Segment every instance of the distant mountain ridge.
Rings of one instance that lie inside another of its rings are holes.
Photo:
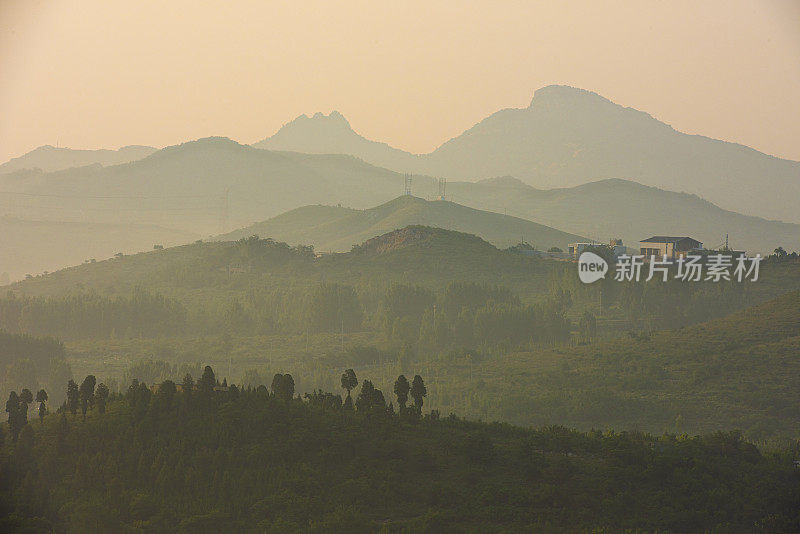
[[[731,246],[754,253],[768,254],[779,246],[793,250],[800,250],[800,225],[767,220],[725,210],[698,196],[664,190],[630,181],[617,179],[602,180],[574,187],[551,189],[536,189],[513,178],[505,177],[475,183],[461,182],[447,183],[448,198],[455,202],[485,210],[517,216],[568,232],[603,241],[611,237],[621,237],[627,246],[638,249],[638,242],[653,235],[687,235],[700,240],[707,248],[722,246],[728,233]]]
[[[348,154],[359,158],[369,163],[401,172],[408,165],[415,171],[419,166],[419,156],[394,148],[387,144],[366,139],[354,131],[345,117],[336,110],[327,115],[318,112],[311,117],[302,115],[282,126],[276,134],[253,145],[257,148],[272,150],[301,152],[312,154]]]
[[[226,138],[214,137],[201,139],[162,149],[143,159],[110,167],[94,166],[68,169],[51,173],[23,171],[0,176],[0,199],[7,197],[14,202],[3,203],[0,215],[100,222],[119,222],[152,223],[207,235],[219,233],[221,224],[241,225],[273,216],[308,203],[347,203],[352,206],[366,208],[393,197],[403,190],[402,175],[374,167],[348,155],[311,155],[259,150]]]
[[[38,169],[44,172],[52,172],[72,168],[98,164],[104,166],[116,165],[142,159],[157,151],[157,148],[136,145],[126,146],[116,150],[101,149],[97,150],[82,150],[44,145],[25,154],[0,165],[0,174],[24,170]]]
[[[195,233],[180,231],[149,224],[92,223],[76,222],[29,220],[0,216],[0,275],[7,272],[11,281],[22,279],[26,274],[37,275],[45,271],[53,271],[78,264],[90,259],[103,260],[121,252],[126,254],[152,250],[155,244],[167,247],[192,242],[201,236]]]
[[[347,153],[375,165],[401,172],[411,172],[470,181],[496,176],[511,175],[539,188],[567,187],[604,179],[621,178],[664,189],[697,194],[727,209],[775,220],[800,222],[800,211],[795,207],[800,196],[800,162],[780,159],[737,144],[681,133],[641,111],[621,106],[593,92],[554,84],[537,90],[528,108],[500,110],[428,154],[415,155],[364,138],[352,130],[346,119],[336,112],[326,116],[319,113],[310,118],[303,116],[285,125],[276,134],[252,145],[261,148],[312,153]]]
[[[428,226],[475,235],[501,248],[516,244],[523,240],[545,250],[551,247],[566,248],[568,243],[587,239],[582,237],[519,218],[470,208],[448,201],[430,201],[410,196],[402,196],[373,208],[362,210],[328,206],[305,206],[288,212],[263,222],[217,237],[222,240],[232,240],[253,235],[267,236],[293,244],[310,244],[320,251],[344,252],[356,245],[396,229],[411,226]]]
[[[271,218],[300,207],[318,204],[365,210],[394,199],[404,190],[403,174],[374,166],[350,155],[322,155],[261,150],[224,138],[206,138],[162,149],[141,160],[107,167],[96,165],[53,172],[23,171],[0,175],[0,216],[58,222],[153,225],[201,236],[215,235]],[[570,188],[536,189],[513,177],[502,176],[475,182],[448,182],[445,198],[464,207],[517,217],[570,234],[605,241],[611,237],[621,237],[626,245],[636,248],[639,240],[655,235],[688,235],[710,246],[722,244],[729,233],[731,246],[753,252],[769,253],[779,245],[789,250],[800,250],[800,225],[775,222],[726,211],[698,197],[620,180],[605,180]],[[53,263],[35,262],[30,269],[52,270],[63,265],[70,256],[53,247],[47,234],[34,234],[25,253]],[[436,179],[418,174],[413,177],[412,192],[420,198],[438,198]],[[335,245],[344,249],[355,243],[353,236],[372,237],[356,230],[341,235],[344,242]],[[405,224],[443,224],[442,220],[409,219]],[[525,229],[518,235],[541,247]],[[389,226],[371,228],[375,236]],[[14,260],[23,263],[28,260],[21,256]],[[479,227],[463,226],[481,232]]]

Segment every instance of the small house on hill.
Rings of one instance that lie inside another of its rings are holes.
[[[657,236],[653,237],[640,241],[640,254],[648,257],[653,256],[672,258],[683,256],[692,251],[703,249],[703,243],[689,237]]]

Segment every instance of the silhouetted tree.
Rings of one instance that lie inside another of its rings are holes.
[[[410,388],[409,382],[405,376],[401,374],[395,382],[394,387],[394,392],[397,397],[399,407],[401,412],[405,410],[408,399]]]
[[[285,373],[287,374],[282,375],[278,385],[277,397],[280,398],[286,402],[290,401],[293,397],[295,389],[295,384],[293,378],[291,374]]]
[[[67,407],[74,416],[77,412],[79,404],[80,398],[79,389],[77,384],[74,380],[70,379],[68,383],[67,390]]]
[[[375,388],[372,382],[368,380],[364,380],[362,384],[360,392],[356,400],[356,408],[361,413],[365,413],[380,412],[385,413],[386,407],[385,399],[381,390]]]
[[[21,392],[19,399],[19,408],[16,415],[18,419],[17,425],[21,431],[28,423],[28,412],[30,403],[33,402],[33,396],[30,390],[24,387]]]
[[[86,415],[89,405],[94,403],[94,392],[96,383],[96,379],[94,375],[88,375],[81,384],[79,391],[83,419],[85,422]]]
[[[40,389],[36,396],[36,400],[39,404],[38,412],[39,414],[40,422],[43,426],[43,420],[47,412],[46,403],[48,399],[48,395],[44,389]]]
[[[382,411],[386,411],[386,406],[385,397],[380,389],[375,388],[373,392],[372,399],[372,409],[379,409]]]
[[[166,409],[171,409],[175,395],[177,390],[176,386],[174,382],[170,380],[165,380],[161,385],[159,389],[158,394],[159,398],[163,399],[164,405]]]
[[[283,377],[282,373],[276,373],[273,378],[270,388],[273,394],[277,396],[279,393],[280,388]]]
[[[371,408],[373,399],[374,387],[373,383],[369,380],[365,379],[362,383],[360,391],[355,403],[356,408],[360,412],[367,412]]]
[[[420,412],[423,406],[423,399],[427,394],[427,390],[425,386],[424,382],[420,375],[416,375],[413,379],[410,391],[410,395],[414,400],[414,404]]]
[[[355,373],[353,369],[347,369],[341,376],[341,387],[347,391],[347,398],[350,399],[350,406],[352,409],[352,400],[350,398],[351,394],[351,390],[358,385],[358,381]]]
[[[139,392],[139,380],[135,377],[131,382],[131,383],[126,393],[126,398],[129,404],[133,408],[135,408],[137,404],[137,400]]]
[[[194,381],[191,375],[187,373],[184,377],[181,385],[182,391],[182,395],[186,404],[190,404],[194,388]]]
[[[7,400],[5,409],[8,414],[8,419],[9,427],[12,437],[14,443],[16,443],[21,429],[19,415],[21,402],[16,392],[12,391],[9,395],[9,399]]]
[[[143,381],[138,386],[136,394],[135,408],[134,410],[135,416],[139,419],[143,418],[147,413],[151,401],[152,393]]]
[[[201,377],[198,381],[198,389],[202,392],[213,392],[214,388],[217,384],[217,383],[213,369],[209,366],[205,366],[204,370]]]
[[[217,384],[214,372],[210,366],[206,366],[200,378],[197,383],[198,394],[201,400],[201,402],[204,406],[208,407],[213,400],[214,390]]]
[[[100,383],[97,387],[95,394],[96,401],[99,413],[104,415],[105,411],[108,397],[109,397],[109,389],[104,383]]]

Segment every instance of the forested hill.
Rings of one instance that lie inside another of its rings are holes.
[[[568,233],[520,218],[469,208],[450,201],[430,201],[407,195],[369,209],[363,210],[319,205],[302,207],[273,218],[218,237],[224,241],[255,235],[267,235],[292,244],[312,244],[317,250],[342,252],[375,236],[411,225],[421,225],[441,228],[474,234],[500,247],[509,247],[523,240],[541,250],[557,247],[565,250],[569,242],[587,241],[587,238]]]
[[[195,385],[188,376],[178,392],[175,383],[164,383],[155,393],[144,384],[132,383],[123,397],[112,395],[88,376],[63,408],[40,421],[16,421],[17,439],[0,430],[0,527],[1,531],[50,532],[364,532],[731,532],[789,533],[798,530],[800,499],[796,446],[762,452],[733,432],[699,437],[668,435],[657,437],[637,432],[575,432],[559,426],[530,430],[499,424],[472,423],[433,412],[424,414],[424,383],[415,377],[410,389],[399,387],[397,400],[375,389],[367,378],[352,397],[318,391],[302,400],[294,396],[291,375],[276,375],[271,389],[220,385],[208,367]],[[344,373],[342,386],[352,387],[357,378]],[[8,401],[14,414],[19,400]],[[401,409],[409,394],[414,401]]]
[[[490,420],[503,420],[525,425],[540,425],[555,421],[570,427],[586,430],[593,428],[636,428],[654,432],[673,431],[694,433],[733,428],[741,430],[749,439],[766,439],[779,436],[795,439],[800,435],[797,407],[800,403],[800,293],[796,291],[721,318],[687,327],[666,330],[622,333],[610,339],[569,347],[517,351],[490,359],[471,362],[466,358],[438,365],[429,372],[442,374],[441,387],[450,392],[462,389],[470,395],[463,401],[455,394],[446,409],[454,409]],[[445,367],[458,370],[445,373]],[[475,386],[479,375],[481,386]]]
[[[136,287],[174,292],[204,288],[209,292],[246,288],[256,279],[276,280],[281,278],[310,288],[322,280],[355,282],[379,278],[386,282],[407,280],[410,271],[414,273],[417,282],[473,280],[500,283],[509,276],[527,290],[543,285],[554,263],[499,249],[477,236],[460,232],[421,226],[408,226],[385,234],[374,241],[368,241],[347,253],[315,256],[312,248],[300,245],[293,247],[266,237],[260,238],[253,236],[236,241],[216,242],[201,242],[80,265],[13,284],[8,288],[19,295],[48,296],[95,288],[106,293],[127,295]],[[370,244],[382,240],[394,244],[374,251]]]

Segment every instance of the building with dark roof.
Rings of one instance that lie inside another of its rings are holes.
[[[691,251],[703,249],[703,243],[689,237],[659,236],[653,236],[653,237],[640,241],[640,254],[648,257],[653,256],[673,258],[684,255]]]

